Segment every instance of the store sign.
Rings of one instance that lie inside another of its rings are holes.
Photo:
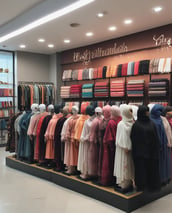
[[[172,43],[172,38],[170,37],[165,37],[164,33],[163,35],[162,33],[160,36],[159,36],[154,35],[153,38],[154,42],[155,40],[155,45],[158,46],[163,47],[161,48],[166,47],[171,47]]]
[[[106,48],[100,48],[100,47],[93,50],[85,49],[84,51],[80,52],[78,51],[73,53],[73,62],[78,62],[82,61],[84,65],[86,65],[93,59],[99,58],[107,56],[115,55],[116,54],[120,54],[128,52],[128,48],[126,44],[124,43],[120,44],[122,45],[117,45],[117,43],[114,43],[112,47]]]

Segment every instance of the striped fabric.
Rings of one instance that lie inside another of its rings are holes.
[[[110,84],[110,96],[113,97],[123,97],[125,93],[125,81],[123,80],[112,80]]]
[[[127,84],[127,96],[132,97],[142,97],[144,94],[144,80],[140,79],[136,80],[129,80]]]
[[[83,84],[82,87],[82,98],[93,98],[93,90],[94,84]]]

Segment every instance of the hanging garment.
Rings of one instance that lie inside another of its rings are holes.
[[[138,113],[138,118],[134,124],[133,124],[131,132],[132,150],[132,154],[134,163],[135,171],[135,182],[138,191],[143,190],[155,191],[159,190],[161,186],[160,182],[159,167],[159,158],[160,144],[155,124],[152,122],[146,114],[148,112],[149,108],[145,106],[139,106]]]
[[[115,163],[114,166],[114,176],[116,176],[116,183],[120,185],[122,188],[126,188],[129,187],[125,185],[125,181],[127,183],[133,179],[134,177],[134,167],[133,163],[132,154],[131,149],[132,151],[132,146],[130,136],[131,130],[133,123],[133,116],[130,110],[131,110],[131,107],[127,105],[123,105],[122,110],[122,119],[118,124],[117,128],[116,141]]]
[[[64,163],[68,166],[77,166],[78,160],[78,156],[79,146],[78,142],[76,142],[74,138],[75,132],[75,127],[76,123],[80,116],[81,115],[75,114],[77,115],[72,115],[69,121],[68,122],[67,128],[66,131],[66,135],[65,152],[64,157],[65,161]],[[66,143],[68,143],[68,145],[67,145],[69,149],[66,149]]]
[[[103,140],[103,158],[102,162],[101,179],[101,184],[106,186],[111,185],[113,185],[115,181],[114,180],[113,172],[114,166],[115,149],[116,133],[118,123],[121,121],[121,117],[119,116],[116,120],[112,119],[110,119],[107,125]]]
[[[89,139],[90,134],[90,130],[92,125],[93,119],[94,121],[95,116],[91,116],[91,117],[87,119],[84,123],[84,124],[80,140],[79,148],[78,161],[77,167],[78,171],[80,171],[82,174],[87,175],[88,175],[89,166],[90,166],[88,162],[88,152],[90,143]]]
[[[168,156],[168,141],[164,127],[161,117],[160,118],[163,108],[161,105],[157,104],[155,104],[152,109],[150,115],[151,120],[154,122],[156,127],[160,143],[159,163],[159,168],[161,184],[167,184],[169,180],[169,174],[170,172],[168,166],[169,161]]]

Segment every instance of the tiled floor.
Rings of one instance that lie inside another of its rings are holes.
[[[49,182],[32,176],[18,171],[5,166],[5,156],[9,155],[11,154],[6,153],[4,148],[0,148],[0,213],[64,213],[122,213],[122,211],[98,201],[69,190],[61,187]],[[134,213],[172,213],[172,194],[167,196],[160,199],[133,212]]]

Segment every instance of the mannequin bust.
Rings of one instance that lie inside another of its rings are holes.
[[[72,106],[72,116],[70,120],[69,121],[66,134],[67,138],[66,136],[67,140],[65,146],[69,146],[69,153],[71,154],[65,153],[66,164],[68,168],[65,174],[72,175],[77,174],[76,168],[77,164],[78,156],[78,147],[79,143],[74,140],[75,131],[75,127],[77,120],[79,117],[78,113],[79,111],[78,107],[76,106]]]
[[[39,108],[40,113],[42,113],[46,111],[46,107],[45,104],[41,104],[40,103]]]
[[[38,112],[39,106],[39,105],[35,103],[34,102],[31,106],[32,113],[34,113]]]
[[[50,104],[49,106],[48,104],[47,110],[49,115],[53,114],[54,112],[54,105]]]

